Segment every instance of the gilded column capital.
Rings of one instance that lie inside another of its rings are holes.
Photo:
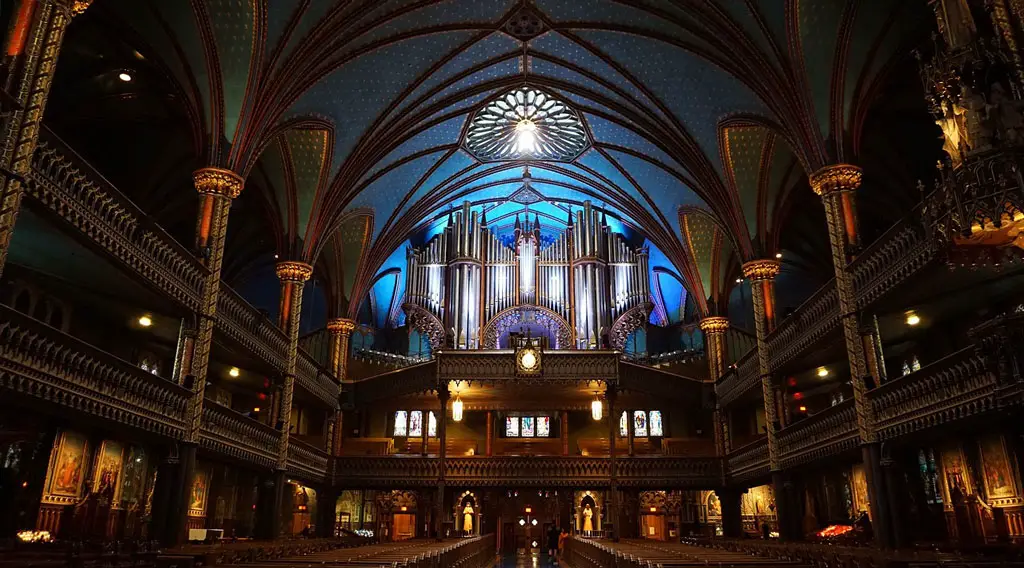
[[[706,334],[724,334],[729,328],[729,323],[728,318],[720,316],[710,316],[700,320],[699,325],[700,329]]]
[[[300,283],[308,281],[312,274],[313,268],[310,264],[294,261],[281,261],[276,266],[276,273],[279,279],[283,282],[289,282]]]
[[[773,259],[763,259],[746,262],[742,266],[742,272],[745,278],[755,281],[773,280],[779,273],[781,264],[779,260]]]
[[[357,324],[354,320],[343,318],[335,318],[329,320],[327,323],[327,328],[330,332],[339,333],[345,335],[349,335],[355,328]]]
[[[71,4],[71,12],[73,16],[79,15],[85,12],[89,7],[92,4],[93,0],[74,0]]]
[[[849,164],[834,164],[820,169],[809,176],[810,186],[815,193],[820,196],[839,191],[855,191],[861,184],[863,173],[862,169],[857,166]]]
[[[244,186],[244,179],[236,173],[222,168],[208,167],[194,171],[193,176],[194,184],[197,191],[202,194],[218,195],[234,199],[239,196]]]

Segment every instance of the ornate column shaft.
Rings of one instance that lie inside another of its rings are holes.
[[[866,396],[866,387],[864,379],[868,373],[858,322],[856,300],[852,276],[847,269],[850,246],[857,244],[849,239],[847,203],[851,203],[862,179],[862,171],[856,165],[838,164],[821,169],[809,177],[811,188],[823,199],[832,251],[838,300],[854,395],[858,429],[862,443],[870,443],[875,441],[872,410]]]
[[[770,321],[769,314],[774,312],[774,280],[780,269],[780,261],[772,260],[757,260],[745,263],[742,268],[744,277],[749,280],[752,292],[756,335],[758,364],[762,387],[768,443],[770,471],[779,471],[776,435],[777,418],[775,396],[775,391],[770,370],[770,356],[765,340],[770,330]]]
[[[485,455],[488,457],[493,456],[494,421],[493,413],[489,409],[486,413],[486,428],[485,451]]]
[[[327,328],[330,334],[331,344],[331,368],[340,384],[347,380],[347,366],[351,333],[356,326],[356,322],[346,318],[335,318],[328,321]],[[331,456],[341,456],[343,444],[344,430],[343,411],[339,407],[335,413]]]
[[[211,167],[197,170],[193,175],[195,187],[200,196],[200,206],[196,232],[196,247],[201,253],[201,259],[209,272],[202,286],[202,297],[197,317],[198,322],[192,359],[193,395],[189,409],[189,428],[185,435],[185,443],[198,443],[204,395],[208,371],[210,350],[212,342],[229,211],[233,199],[240,194],[244,186],[244,179],[230,171]]]
[[[568,419],[568,412],[563,410],[561,413],[561,427],[560,431],[562,450],[562,456],[568,456],[569,454]]]
[[[712,384],[717,383],[724,372],[725,366],[725,334],[729,328],[728,318],[718,316],[704,317],[700,322],[700,328],[704,334],[705,354],[709,368],[709,379]],[[724,457],[730,449],[728,426],[725,413],[716,400],[716,405],[713,416],[713,423],[716,454]]]
[[[616,445],[615,441],[617,428],[616,409],[617,391],[615,385],[608,385],[606,389],[606,397],[608,409],[609,437],[609,458],[610,480],[608,500],[608,516],[613,524],[612,539],[617,542],[620,529],[618,521],[619,501],[617,482]]]
[[[446,438],[447,406],[450,394],[446,383],[438,388],[438,397],[440,405],[440,414],[438,418],[439,457],[438,461],[439,475],[437,497],[435,505],[434,520],[436,536],[439,540],[443,538],[443,520],[445,516],[444,504],[445,498]],[[428,428],[425,424],[424,429]]]
[[[880,333],[877,316],[873,315],[865,319],[860,331],[862,343],[865,355],[865,362],[868,373],[874,380],[875,386],[879,386],[885,383],[887,379],[883,348]]]
[[[186,377],[192,374],[192,364],[194,353],[196,334],[196,330],[184,319],[180,326],[173,371],[171,379],[178,384],[184,385]]]
[[[17,15],[13,30],[16,35],[11,46],[16,57],[12,65],[15,73],[10,84],[11,94],[23,108],[12,112],[5,126],[0,143],[0,209],[0,274],[5,264],[23,194],[22,179],[30,173],[32,157],[38,144],[39,131],[66,29],[72,18],[86,10],[93,0],[39,0],[34,3],[26,3]]]
[[[288,350],[284,372],[284,382],[280,399],[279,421],[282,426],[277,468],[281,470],[286,469],[293,395],[294,394],[295,374],[298,355],[298,341],[304,284],[312,276],[312,266],[301,262],[285,261],[277,264],[276,273],[281,283],[281,294],[279,316],[279,322],[288,337]]]

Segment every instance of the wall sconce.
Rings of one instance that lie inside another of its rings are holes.
[[[596,395],[594,400],[591,404],[592,418],[596,421],[600,421],[603,417],[603,402]]]
[[[452,418],[454,422],[461,422],[463,418],[463,402],[461,401],[461,397],[457,394],[455,399],[452,404]]]

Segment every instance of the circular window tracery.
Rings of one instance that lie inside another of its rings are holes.
[[[580,155],[589,145],[589,138],[579,113],[558,98],[532,87],[519,87],[492,100],[471,116],[465,144],[468,151],[482,161],[525,159],[538,159],[568,161]]]

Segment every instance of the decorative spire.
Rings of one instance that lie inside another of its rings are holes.
[[[572,228],[574,225],[572,209],[571,205],[569,205],[568,210],[568,218],[567,227]]]
[[[481,218],[480,225],[483,229],[487,227],[486,212],[486,208],[482,208],[481,211]]]

